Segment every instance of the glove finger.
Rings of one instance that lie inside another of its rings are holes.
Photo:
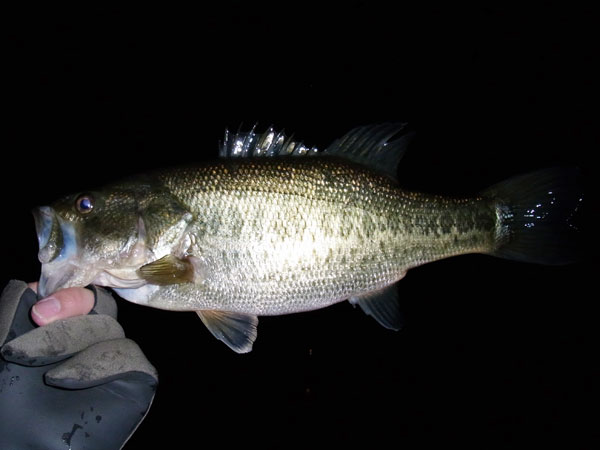
[[[1,354],[4,359],[18,364],[32,366],[44,365],[59,361],[85,349],[103,340],[123,338],[124,334],[123,329],[116,320],[111,317],[99,314],[95,315],[77,316],[55,321],[42,327],[36,328],[8,342],[2,347]]]
[[[108,383],[117,379],[121,379],[155,387],[158,381],[157,371],[147,359],[137,344],[130,339],[122,338],[100,342],[79,353],[46,373],[45,378],[47,384],[68,389],[82,389]]]
[[[113,319],[117,319],[117,305],[110,291],[94,285],[90,285],[85,288],[92,290],[91,291],[94,293],[95,303],[92,313],[107,315],[113,318]]]
[[[17,280],[11,280],[4,289],[0,297],[0,346],[6,341],[12,339],[16,336],[24,333],[34,328],[33,324],[29,319],[28,312],[31,307],[36,301],[36,296],[34,292],[30,290],[25,282]]]

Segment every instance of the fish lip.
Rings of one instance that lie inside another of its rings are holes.
[[[40,206],[42,207],[33,208],[31,212],[32,212],[34,219],[36,232],[40,251],[47,245],[50,238],[53,222],[55,218],[54,210],[48,206]]]
[[[49,275],[44,264],[42,267],[42,272],[38,284],[38,295],[45,297],[53,293],[62,288],[72,275],[75,268],[61,267],[59,271],[54,271]],[[66,269],[72,269],[70,270],[64,270]],[[59,276],[56,276],[57,272]]]

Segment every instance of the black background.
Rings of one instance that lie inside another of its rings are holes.
[[[249,3],[195,7],[13,8],[4,12],[2,162],[2,283],[11,278],[30,280],[38,278],[37,245],[30,209],[62,194],[92,188],[131,173],[214,158],[225,127],[275,125],[322,149],[354,126],[385,121],[409,121],[418,133],[398,172],[401,184],[407,188],[451,195],[469,194],[512,175],[543,167],[575,164],[583,169],[591,188],[596,184],[598,135],[597,11],[547,1],[532,7],[381,6],[367,2],[347,2],[336,8],[295,3],[264,7]],[[443,445],[483,448],[531,448],[555,444],[570,448],[598,447],[598,298],[595,279],[598,267],[592,260],[598,245],[590,232],[588,260],[566,267],[537,266],[472,255],[445,260],[412,270],[398,287],[409,325],[400,333],[388,332],[345,302],[317,312],[261,318],[254,352],[240,357],[212,337],[194,313],[168,313],[120,301],[120,319],[129,337],[137,341],[160,372],[160,386],[151,412],[125,448],[134,450],[166,438],[169,448],[258,445],[262,448],[324,448],[332,445],[377,448],[431,448]],[[597,219],[595,197],[587,194],[587,210]]]

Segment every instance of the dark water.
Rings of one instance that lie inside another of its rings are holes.
[[[309,10],[299,6],[283,10],[231,6],[213,10],[114,9],[47,11],[14,10],[8,29],[8,52],[4,59],[5,119],[4,123],[2,283],[11,278],[32,280],[38,276],[37,248],[30,208],[62,195],[147,169],[214,158],[224,129],[257,123],[286,129],[308,144],[324,147],[354,126],[384,121],[410,121],[419,133],[399,169],[400,182],[408,188],[455,195],[472,193],[514,174],[555,165],[580,165],[594,188],[598,169],[591,159],[598,149],[595,49],[592,44],[597,13],[547,3],[537,10],[482,8],[462,11],[447,6],[390,10],[352,1],[341,11]],[[169,313],[120,302],[120,319],[128,336],[137,341],[160,372],[160,385],[152,410],[125,448],[134,450],[166,436],[173,447],[205,446],[215,440],[226,448],[252,443],[268,448],[324,448],[332,445],[407,448],[458,445],[482,448],[522,448],[560,443],[569,448],[591,448],[598,444],[597,416],[588,412],[598,401],[597,302],[594,286],[596,241],[590,240],[590,259],[569,267],[533,266],[474,255],[446,260],[411,271],[399,286],[408,328],[398,333],[387,331],[346,303],[312,313],[260,319],[259,335],[252,354],[237,356],[211,336],[194,313]]]

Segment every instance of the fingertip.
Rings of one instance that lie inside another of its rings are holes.
[[[45,325],[55,320],[59,319],[62,307],[61,303],[56,297],[52,296],[41,300],[35,304],[32,308],[32,317],[35,322],[39,325]]]
[[[50,296],[39,301],[32,307],[31,316],[34,322],[41,326],[46,325],[57,320],[79,315],[84,315],[89,313],[94,306],[94,294],[90,290],[83,288],[66,288],[55,293]]]

